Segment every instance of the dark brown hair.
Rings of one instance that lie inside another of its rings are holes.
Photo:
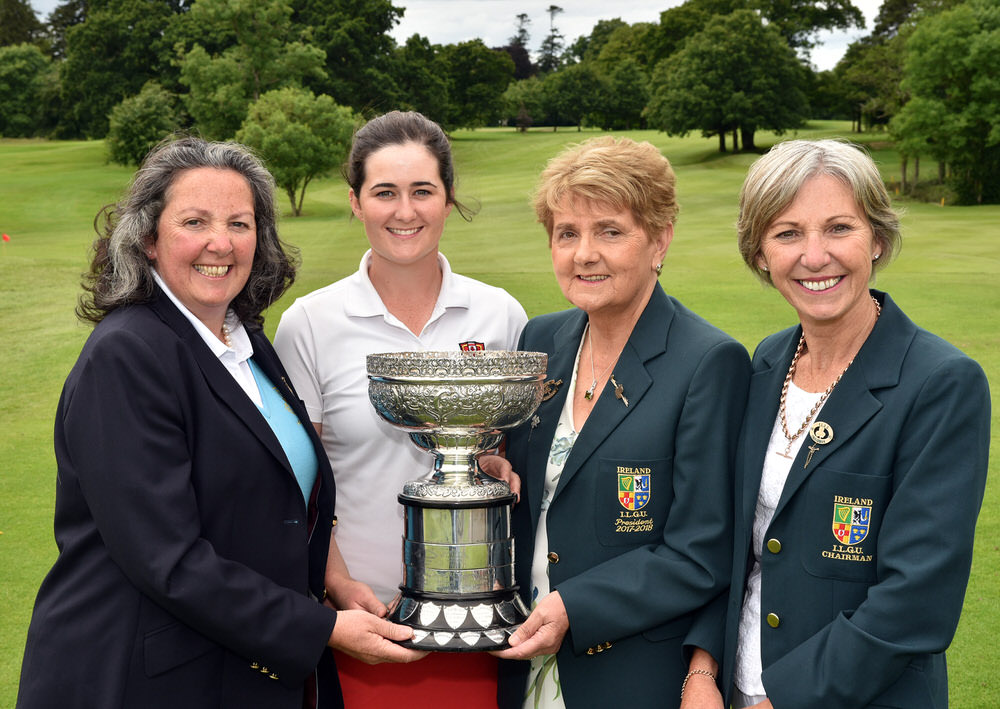
[[[445,189],[447,203],[455,205],[460,215],[468,221],[475,212],[455,199],[455,174],[450,142],[440,126],[420,113],[412,111],[392,111],[369,121],[355,132],[350,153],[342,171],[344,178],[356,195],[360,195],[366,175],[366,161],[371,154],[387,146],[414,143],[424,146],[437,161],[440,178]]]

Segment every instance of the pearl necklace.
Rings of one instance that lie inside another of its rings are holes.
[[[222,339],[227,348],[232,348],[231,336],[231,332],[228,324],[224,322],[222,326]]]
[[[585,337],[589,337],[590,351],[590,365],[592,377],[592,382],[590,387],[585,391],[584,395],[585,399],[592,400],[599,380],[595,374],[594,364],[593,341],[589,328],[589,320],[586,326]],[[614,366],[617,362],[621,352],[621,350],[611,363],[601,374],[602,381],[605,376]]]
[[[784,381],[781,392],[779,409],[780,421],[787,444],[784,452],[776,451],[776,454],[786,458],[791,458],[790,452],[793,444],[804,432],[818,411],[827,399],[853,362],[853,356],[844,369],[822,394],[794,435],[789,433],[786,414],[786,402],[788,389],[794,375],[798,361],[805,347],[804,331],[801,336]],[[871,296],[876,308],[876,321],[881,313],[881,306],[877,299]]]

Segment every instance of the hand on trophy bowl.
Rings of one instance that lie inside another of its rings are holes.
[[[527,421],[541,402],[547,361],[545,353],[492,351],[377,353],[368,356],[369,396],[378,414],[391,424],[407,432],[416,446],[433,454],[434,464],[421,478],[407,482],[398,498],[404,509],[403,577],[398,598],[390,605],[390,620],[414,627],[413,639],[402,644],[419,649],[446,651],[478,651],[502,648],[529,613],[514,584],[514,549],[509,519],[514,498],[507,483],[488,477],[478,469],[477,456],[500,445],[504,431]]]

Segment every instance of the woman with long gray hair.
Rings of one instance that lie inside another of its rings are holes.
[[[411,631],[360,610],[338,612],[326,604],[324,575],[336,494],[330,468],[307,414],[262,330],[262,312],[292,283],[295,265],[276,234],[273,179],[244,146],[185,138],[162,143],[147,158],[122,201],[98,215],[101,225],[78,314],[96,325],[65,384],[55,418],[57,484],[54,529],[59,555],[40,588],[29,627],[17,707],[267,708],[342,705],[339,687],[318,686],[314,671],[329,645],[373,661],[417,659],[422,655],[388,642],[408,638]]]

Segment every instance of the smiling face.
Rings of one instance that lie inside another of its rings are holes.
[[[796,310],[803,324],[834,323],[869,311],[871,307],[868,285],[872,272],[872,261],[880,253],[869,221],[846,184],[830,175],[818,175],[805,181],[790,205],[774,219],[764,232],[758,265],[769,270],[773,284]]]
[[[157,234],[147,251],[161,277],[176,297],[213,332],[219,332],[230,302],[241,292],[250,274],[256,247],[256,231],[253,195],[246,179],[236,171],[204,167],[186,170],[177,175],[166,193],[166,203],[157,223]]]
[[[565,297],[574,305],[587,312],[590,316],[637,317],[646,304],[656,279],[655,266],[661,262],[673,235],[672,225],[652,239],[639,225],[629,210],[619,210],[578,199],[566,198],[553,213],[553,226],[550,242],[555,275]]]
[[[357,195],[351,189],[350,200],[354,215],[362,221],[373,252],[373,262],[381,261],[399,265],[409,265],[433,258],[436,264],[438,247],[446,220],[452,209],[446,190],[442,184],[438,163],[433,154],[423,145],[412,143],[388,145],[372,153],[365,162],[365,179]]]

